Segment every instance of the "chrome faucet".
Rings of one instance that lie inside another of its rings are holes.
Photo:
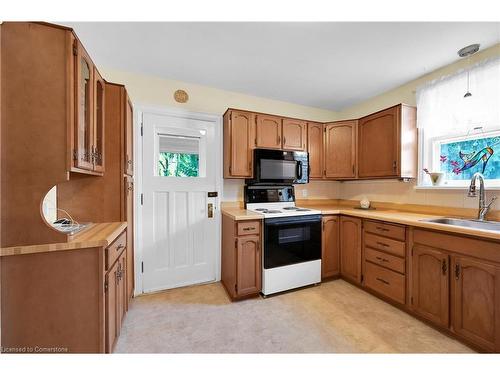
[[[486,216],[490,209],[492,205],[497,198],[496,196],[493,196],[489,204],[485,205],[485,194],[484,181],[484,177],[481,173],[477,172],[472,176],[468,192],[468,197],[477,197],[476,186],[476,179],[479,178],[480,185],[479,192],[479,207],[477,220],[484,221]]]

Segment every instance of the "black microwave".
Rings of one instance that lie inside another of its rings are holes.
[[[254,149],[254,178],[246,180],[247,184],[284,184],[288,185],[293,184],[304,184],[309,182],[309,161],[307,152],[293,151],[287,151],[263,149]]]

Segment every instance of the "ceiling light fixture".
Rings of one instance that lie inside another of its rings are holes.
[[[477,52],[479,50],[480,44],[472,44],[465,47],[464,47],[458,51],[458,55],[463,58],[466,57],[467,59],[467,90],[463,98],[467,98],[472,96],[471,92],[470,91],[470,68],[469,70],[470,62],[470,56]]]

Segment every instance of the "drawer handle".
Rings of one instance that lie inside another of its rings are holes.
[[[378,242],[376,243],[380,246],[386,247],[390,247],[390,245],[380,242]]]
[[[245,231],[256,230],[256,228],[254,227],[246,227],[242,229]]]
[[[386,259],[378,256],[377,255],[376,259],[383,262],[388,262],[390,261]]]
[[[122,244],[119,244],[116,249],[116,251],[118,251],[124,248],[126,246]]]
[[[385,231],[383,232],[388,231],[389,231],[389,229],[381,227],[378,227],[377,225],[376,229],[380,231]]]
[[[376,278],[376,280],[381,282],[387,285],[390,285],[390,283],[385,280],[381,278]]]

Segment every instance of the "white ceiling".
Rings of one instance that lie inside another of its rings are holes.
[[[97,65],[194,83],[247,94],[332,110],[339,110],[398,86],[458,59],[457,50],[468,44],[481,43],[481,50],[500,42],[500,23],[452,23],[448,22],[430,23],[299,23],[132,23],[92,22],[88,23],[64,23],[74,28]]]

